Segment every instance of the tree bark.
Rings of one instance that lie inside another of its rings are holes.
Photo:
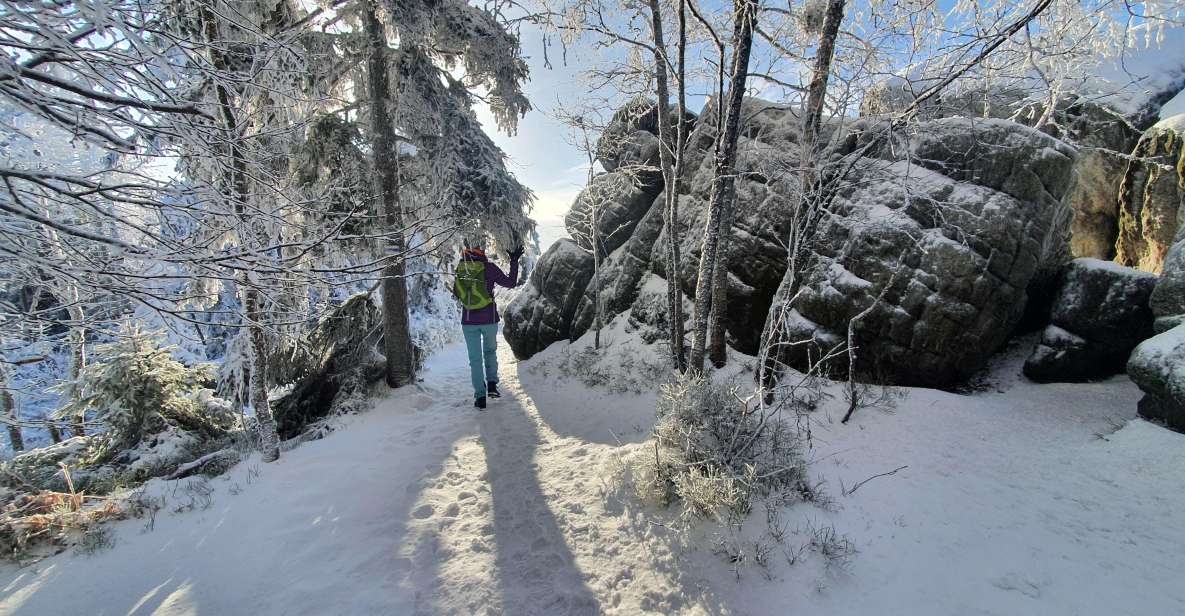
[[[69,313],[74,324],[71,330],[72,358],[70,373],[71,380],[77,384],[86,365],[85,332],[82,325],[85,316],[81,307],[78,303],[80,298],[77,287],[72,285],[71,289],[72,303]],[[71,419],[70,429],[73,436],[85,436],[85,411],[79,411]]]
[[[680,372],[686,371],[686,362],[679,261],[678,198],[681,186],[683,150],[686,139],[684,118],[685,110],[685,93],[684,80],[686,39],[685,34],[685,5],[681,0],[679,9],[678,76],[677,74],[678,106],[674,123],[670,116],[670,100],[667,69],[669,59],[665,43],[660,5],[657,0],[648,0],[652,16],[658,123],[661,173],[664,181],[664,223],[667,233],[666,257],[667,261],[667,290],[670,348],[672,361]],[[676,130],[673,144],[670,133],[673,125]]]
[[[702,372],[706,346],[710,311],[718,261],[721,234],[731,232],[723,226],[731,220],[731,209],[735,193],[735,163],[741,107],[744,95],[757,8],[755,0],[737,0],[734,19],[733,60],[730,73],[728,106],[724,118],[723,132],[715,156],[715,165],[706,227],[697,278],[693,322],[694,326],[689,369],[695,372]]]
[[[8,421],[7,429],[13,456],[24,449],[20,419],[14,399],[8,388],[7,372],[4,367],[0,365],[0,415]]]
[[[844,14],[846,0],[830,0],[825,14],[808,92],[802,131],[800,159],[800,193],[799,204],[792,221],[788,247],[787,270],[775,296],[763,332],[759,360],[758,381],[764,388],[772,387],[776,380],[782,356],[780,349],[771,347],[780,344],[781,328],[790,315],[794,299],[812,262],[808,246],[822,209],[821,197],[819,193],[821,168],[815,163],[819,158],[819,136],[826,92],[834,54],[835,43]]]
[[[81,305],[81,295],[77,284],[68,281],[64,288],[59,287],[51,288],[51,292],[66,309],[71,322],[69,341],[72,355],[69,376],[72,383],[77,383],[86,364],[86,342],[84,324],[86,315]],[[57,231],[52,229],[46,229],[46,240],[51,253],[65,262],[69,262]],[[79,411],[68,421],[69,429],[73,436],[85,436],[85,411]],[[73,395],[76,399],[79,390],[75,386]]]
[[[728,266],[734,203],[730,203],[723,208],[717,258],[714,267],[712,279],[712,297],[710,305],[710,322],[708,350],[709,358],[714,367],[721,368],[726,364],[727,358],[725,321],[727,309],[728,283]]]
[[[259,428],[260,443],[263,462],[270,462],[279,459],[279,437],[268,399],[268,382],[266,353],[266,339],[263,326],[257,319],[261,317],[259,293],[248,281],[244,281],[244,311],[249,322],[248,328],[252,355],[250,385],[250,399]]]
[[[812,74],[812,79],[808,89],[807,113],[804,121],[803,140],[804,146],[815,147],[818,137],[827,89],[838,31],[844,15],[846,0],[830,0],[825,15]]]
[[[385,353],[387,361],[386,380],[389,387],[395,388],[413,382],[415,378],[414,350],[411,340],[404,258],[405,245],[403,217],[398,191],[399,176],[399,164],[395,132],[389,106],[391,96],[388,76],[387,41],[384,25],[379,21],[373,2],[365,5],[364,24],[368,48],[367,66],[373,153],[373,167],[388,235],[387,256],[389,263],[383,270],[381,287]]]
[[[240,288],[242,292],[244,317],[246,321],[251,351],[250,401],[257,421],[263,462],[272,462],[279,458],[279,439],[267,394],[266,338],[264,332],[264,315],[255,283],[245,274],[241,277]],[[221,82],[215,88],[230,161],[230,177],[228,193],[241,226],[241,241],[245,243],[257,239],[259,234],[253,230],[254,222],[247,209],[250,197],[250,181],[248,175],[248,163],[242,150],[241,135],[231,92]],[[218,25],[208,9],[202,8],[207,42],[211,44],[211,62],[217,71],[231,71],[231,64],[215,43],[219,40]]]

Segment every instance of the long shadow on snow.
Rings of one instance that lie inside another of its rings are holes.
[[[536,471],[534,460],[540,437],[536,426],[524,407],[512,397],[507,397],[487,411],[480,421],[493,506],[497,575],[504,614],[570,615],[597,614],[601,612],[594,595],[587,585],[543,492]]]

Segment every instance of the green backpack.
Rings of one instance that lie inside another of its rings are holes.
[[[456,280],[453,291],[466,310],[477,310],[490,305],[493,301],[486,284],[485,271],[485,263],[480,261],[463,261],[458,264],[456,272]]]

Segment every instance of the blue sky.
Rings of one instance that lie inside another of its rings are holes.
[[[586,102],[589,96],[580,73],[592,64],[606,60],[605,54],[619,55],[622,50],[596,51],[586,44],[570,47],[565,65],[558,45],[553,44],[548,52],[552,67],[544,66],[542,40],[538,29],[529,25],[523,27],[521,38],[523,50],[531,71],[525,90],[535,108],[520,122],[517,134],[512,136],[496,130],[492,116],[483,104],[477,107],[478,117],[489,134],[510,158],[510,167],[520,181],[533,190],[536,196],[532,217],[537,222],[541,250],[545,250],[558,239],[567,235],[563,223],[563,217],[586,182],[588,170],[585,155],[569,141],[571,132],[554,117],[553,112],[557,105],[572,106]],[[1129,71],[1155,76],[1146,86],[1153,90],[1162,81],[1171,80],[1183,63],[1181,51],[1185,50],[1185,37],[1178,28],[1160,48],[1131,50],[1124,63]],[[1167,107],[1185,112],[1185,104],[1179,99]],[[941,0],[939,4],[944,9],[949,7],[951,0]],[[1104,69],[1099,73],[1116,72],[1114,68]],[[716,6],[715,0],[709,0],[705,6]]]

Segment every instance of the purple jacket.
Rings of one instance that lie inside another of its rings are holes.
[[[489,262],[487,258],[474,255],[465,255],[462,260],[485,262],[485,279],[487,290],[493,299],[495,285],[510,288],[517,286],[519,269],[518,259],[512,260],[509,275],[505,274],[494,264]],[[485,325],[497,323],[499,318],[495,301],[483,308],[475,310],[462,309],[462,325]]]

